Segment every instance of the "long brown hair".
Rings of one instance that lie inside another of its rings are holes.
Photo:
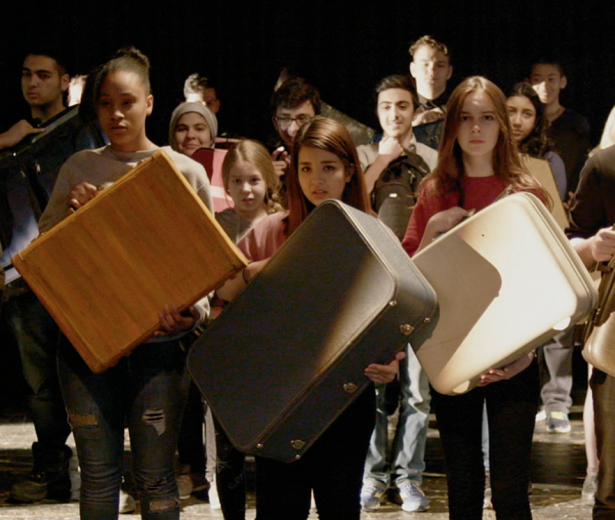
[[[500,129],[497,143],[494,149],[492,162],[495,175],[514,189],[535,191],[544,195],[544,201],[550,199],[539,184],[522,165],[520,157],[513,139],[507,107],[506,98],[503,93],[494,83],[483,77],[473,76],[463,81],[452,93],[449,99],[447,114],[439,149],[439,161],[435,169],[422,182],[433,184],[436,193],[443,195],[455,191],[460,191],[460,179],[465,174],[462,151],[457,139],[463,105],[468,95],[475,92],[483,92],[494,105],[495,117]]]
[[[296,138],[292,151],[291,166],[288,181],[288,198],[289,212],[287,234],[290,235],[303,221],[314,207],[307,199],[303,193],[298,178],[298,157],[301,147],[306,146],[315,148],[332,153],[338,157],[344,165],[347,173],[351,175],[350,181],[346,184],[342,196],[342,202],[366,212],[370,211],[370,206],[365,184],[364,177],[357,154],[356,148],[347,129],[341,124],[336,121],[318,115],[301,128]]]

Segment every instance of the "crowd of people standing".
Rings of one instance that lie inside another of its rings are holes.
[[[71,212],[80,210],[137,164],[162,148],[148,138],[145,122],[154,109],[148,58],[134,48],[123,49],[87,77],[79,109],[66,108],[70,77],[62,58],[47,48],[33,49],[23,61],[22,90],[32,115],[0,134],[0,162],[0,239],[4,277],[1,315],[2,334],[11,334],[18,347],[37,439],[32,448],[35,467],[27,479],[12,486],[12,499],[22,502],[75,497],[68,471],[73,453],[65,441],[73,430],[81,474],[80,509],[82,519],[112,519],[134,509],[134,498],[140,500],[142,519],[179,519],[181,498],[209,486],[227,520],[245,520],[244,455],[235,448],[201,400],[185,369],[185,355],[194,339],[226,307],[319,203],[332,198],[379,217],[395,232],[410,257],[467,216],[492,204],[506,190],[534,192],[548,207],[555,202],[569,211],[571,242],[589,269],[615,255],[613,190],[610,186],[612,142],[605,138],[586,164],[590,146],[588,119],[561,104],[560,94],[569,80],[560,62],[539,60],[520,73],[520,82],[505,92],[486,78],[473,75],[452,88],[453,61],[448,47],[426,35],[411,45],[409,75],[389,75],[375,86],[375,108],[381,128],[374,139],[361,123],[344,118],[323,102],[317,89],[302,78],[288,77],[273,91],[270,107],[274,136],[268,147],[248,138],[221,139],[218,117],[223,106],[213,83],[196,73],[185,81],[185,100],[171,114],[168,146],[162,146],[206,206],[215,211],[216,197],[227,206],[215,213],[219,223],[250,261],[243,273],[181,313],[172,301],[158,312],[159,330],[115,366],[98,375],[91,372],[10,261],[40,233],[51,230]],[[460,396],[441,395],[430,386],[410,344],[391,363],[365,366],[365,376],[374,383],[339,416],[299,462],[288,464],[257,456],[257,519],[305,520],[313,499],[321,520],[358,520],[361,511],[376,511],[391,491],[405,512],[428,511],[431,502],[421,488],[430,409],[434,409],[445,455],[450,519],[481,519],[483,507],[492,507],[500,519],[531,519],[528,491],[532,436],[537,420],[553,435],[570,432],[573,326],[536,351],[482,374],[478,387]],[[585,494],[594,501],[593,518],[615,518],[615,461],[608,431],[613,420],[612,376],[595,368],[590,381],[594,398],[596,450],[589,450]],[[529,157],[548,164],[557,188],[554,201],[532,175]],[[124,489],[124,428],[129,428],[136,497],[129,497]],[[390,206],[378,195],[392,176],[402,180],[405,210]],[[388,419],[398,409],[399,418],[391,450],[388,446]],[[15,151],[27,144],[33,152],[19,163]],[[222,167],[214,173],[214,153],[225,150]],[[47,134],[52,146],[34,150]],[[56,129],[52,123],[71,113]]]

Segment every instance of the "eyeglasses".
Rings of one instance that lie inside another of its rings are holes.
[[[302,114],[294,118],[287,116],[276,116],[275,119],[277,120],[278,124],[281,129],[286,129],[291,126],[292,122],[296,122],[297,126],[301,127],[309,122],[314,117],[304,114]]]

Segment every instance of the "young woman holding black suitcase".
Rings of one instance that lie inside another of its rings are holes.
[[[298,461],[289,464],[257,456],[257,520],[304,520],[309,516],[311,491],[313,491],[320,520],[358,520],[360,516],[360,493],[365,459],[375,419],[375,394],[370,385],[334,422]],[[275,252],[318,204],[327,199],[337,199],[363,211],[370,212],[363,175],[354,145],[345,127],[335,121],[321,117],[315,117],[299,131],[293,149],[288,185],[289,211],[267,216],[249,232],[238,245],[251,261],[243,275],[231,281],[217,295],[230,300]],[[366,368],[365,375],[375,382],[383,383],[391,381],[397,372],[397,361],[403,358],[403,352],[389,365],[372,364]],[[305,305],[319,305],[316,300]]]

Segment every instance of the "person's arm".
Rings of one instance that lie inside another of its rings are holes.
[[[441,108],[438,107],[422,112],[416,115],[412,122],[413,127],[433,122],[438,121],[445,118],[445,113]]]
[[[35,128],[30,123],[25,120],[21,120],[13,125],[10,129],[5,132],[0,134],[0,149],[2,149],[14,146],[23,140],[27,135],[39,133],[43,133],[46,129],[42,128]]]
[[[376,363],[371,364],[365,369],[364,374],[371,380],[376,383],[389,383],[393,381],[397,374],[399,369],[399,361],[403,360],[406,356],[406,355],[403,351],[396,354],[395,358],[387,365],[376,364]]]
[[[524,355],[516,360],[501,368],[492,369],[480,376],[478,386],[484,386],[496,382],[510,379],[529,367],[535,357],[535,352],[533,351]]]
[[[81,182],[74,186],[73,186],[68,195],[67,200],[67,206],[76,210],[82,207],[95,197],[101,191],[95,186],[86,182]]]
[[[460,207],[456,206],[437,213],[430,218],[428,222],[418,247],[415,254],[419,252],[430,244],[437,236],[455,227],[464,218],[468,215],[468,211]]]
[[[164,309],[158,313],[159,322],[160,328],[152,334],[156,337],[160,337],[177,333],[191,329],[203,318],[195,306],[190,307],[180,314],[176,304],[170,305],[165,305]]]
[[[230,301],[234,299],[247,285],[254,276],[263,269],[269,259],[263,260],[249,263],[247,267],[239,274],[225,282],[223,286],[217,289],[216,293],[219,298],[223,300]]]
[[[274,170],[277,176],[281,177],[287,173],[289,169],[290,165],[290,158],[288,153],[283,146],[280,146],[271,153],[271,157],[273,162]]]
[[[611,227],[607,227],[599,230],[594,236],[585,239],[577,237],[571,239],[571,244],[587,268],[591,270],[595,266],[597,262],[608,262],[615,254],[615,230]]]
[[[570,211],[570,226],[566,231],[573,247],[587,268],[592,270],[598,262],[609,261],[615,253],[615,232],[611,227],[615,222],[613,214],[613,191],[615,178],[611,163],[612,157],[608,155],[604,158],[604,153],[598,153],[591,157],[581,173],[579,185],[575,197],[575,202]]]
[[[380,142],[378,146],[378,155],[374,162],[367,168],[364,174],[368,194],[371,193],[377,180],[382,172],[387,168],[389,164],[400,156],[405,151],[398,140],[392,137],[384,137]]]

